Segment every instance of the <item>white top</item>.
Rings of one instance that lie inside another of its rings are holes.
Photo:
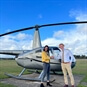
[[[74,56],[73,55],[70,50],[66,49],[64,49],[64,62],[71,62],[69,63],[73,62],[77,61],[76,60]],[[62,50],[60,48],[61,51],[57,57],[54,58],[56,59],[62,59]]]

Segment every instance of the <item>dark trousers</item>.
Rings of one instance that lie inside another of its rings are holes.
[[[43,75],[41,79],[41,82],[43,82],[46,75],[47,75],[47,80],[49,80],[50,70],[50,63],[43,63]]]

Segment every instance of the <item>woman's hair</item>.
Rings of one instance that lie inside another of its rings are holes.
[[[43,49],[43,51],[45,51],[45,47],[48,47],[47,53],[48,51],[49,53],[49,46],[47,45],[45,45]]]

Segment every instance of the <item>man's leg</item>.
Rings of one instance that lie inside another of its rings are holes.
[[[68,84],[67,73],[66,68],[66,64],[62,63],[61,62],[62,69],[64,76],[64,81],[67,86]]]
[[[68,62],[67,67],[67,71],[69,75],[71,81],[71,85],[74,85],[74,78],[72,72],[71,66]]]

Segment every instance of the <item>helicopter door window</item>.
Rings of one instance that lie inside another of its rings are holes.
[[[35,53],[37,58],[41,58],[41,54],[42,50],[40,49],[38,50],[36,50]]]
[[[60,50],[57,48],[53,48],[54,56],[57,57],[58,57]]]

